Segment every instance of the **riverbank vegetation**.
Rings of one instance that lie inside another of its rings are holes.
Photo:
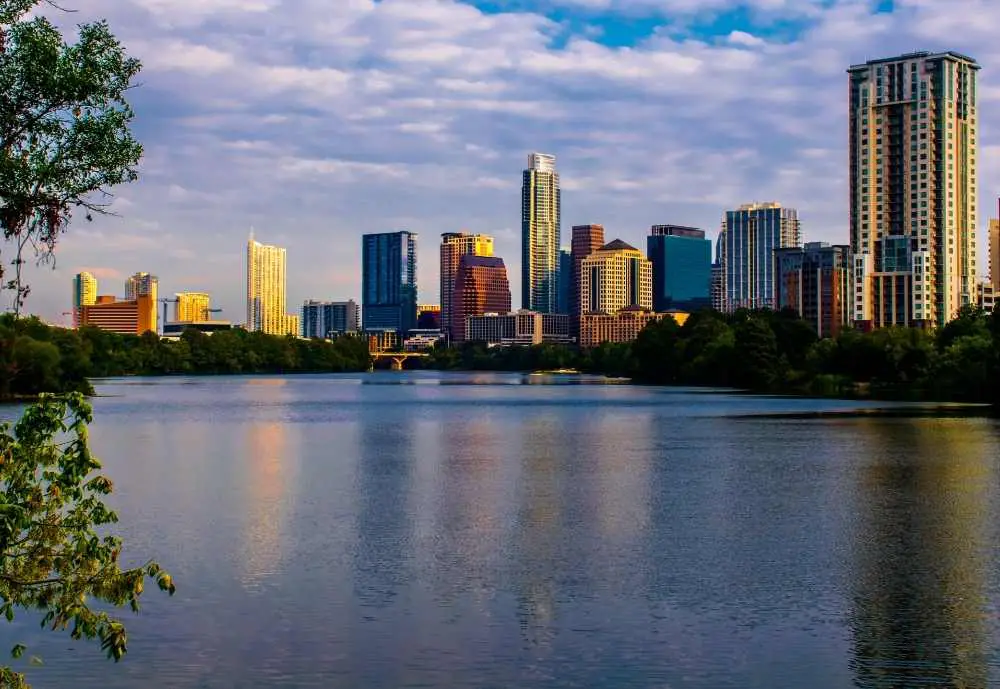
[[[43,392],[92,392],[88,378],[129,375],[210,374],[332,372],[368,370],[370,361],[366,342],[357,337],[343,337],[333,341],[308,340],[235,330],[219,332],[209,335],[193,330],[185,331],[177,341],[163,340],[151,332],[141,336],[117,334],[89,327],[73,330],[49,326],[34,318],[18,318],[6,313],[0,317],[0,397],[33,396]]]
[[[650,384],[732,387],[757,392],[851,397],[855,396],[970,402],[1000,402],[1000,313],[991,317],[979,308],[967,307],[951,323],[936,331],[907,328],[887,328],[864,333],[848,328],[835,338],[819,339],[811,326],[791,311],[739,311],[729,316],[708,310],[693,314],[682,327],[670,318],[647,326],[633,343],[607,343],[587,351],[552,344],[525,348],[489,348],[482,342],[468,342],[459,347],[433,349],[426,365],[439,369],[522,371],[573,368],[586,372],[628,377]]]

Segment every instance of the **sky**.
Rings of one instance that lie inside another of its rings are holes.
[[[847,66],[915,50],[956,50],[980,61],[981,217],[985,226],[1000,189],[1000,47],[1000,1],[978,0],[70,0],[60,4],[79,10],[58,20],[78,23],[102,17],[144,67],[132,96],[136,134],[146,148],[138,183],[117,189],[113,217],[73,222],[58,247],[56,267],[33,268],[28,310],[59,323],[70,306],[72,276],[83,268],[97,275],[101,294],[123,294],[126,275],[141,270],[159,275],[161,295],[185,290],[210,292],[222,318],[243,322],[245,311],[243,256],[251,227],[260,241],[287,247],[288,309],[296,313],[303,299],[360,299],[361,234],[405,229],[419,233],[418,284],[420,303],[438,302],[438,243],[443,232],[464,231],[492,234],[509,270],[514,305],[520,304],[520,180],[530,151],[555,154],[563,188],[562,244],[568,246],[571,225],[594,223],[641,249],[650,224],[691,224],[716,235],[724,210],[753,201],[775,201],[798,209],[805,241],[847,242]]]

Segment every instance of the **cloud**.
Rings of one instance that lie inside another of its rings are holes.
[[[260,239],[287,245],[290,311],[304,298],[359,298],[360,234],[406,228],[419,233],[420,301],[434,301],[437,290],[437,243],[441,232],[463,229],[494,234],[519,304],[520,175],[529,151],[556,153],[563,182],[564,244],[571,224],[602,222],[610,234],[640,246],[649,224],[673,222],[717,229],[724,209],[755,199],[775,199],[799,209],[807,240],[845,241],[847,228],[846,67],[866,59],[921,49],[952,49],[976,56],[987,68],[1000,62],[990,27],[1000,25],[1000,5],[986,0],[897,0],[891,13],[868,0],[539,0],[524,10],[486,12],[459,0],[296,0],[91,0],[72,21],[104,16],[145,66],[140,87],[132,93],[137,133],[146,147],[141,182],[121,192],[120,217],[73,224],[62,243],[58,269],[37,272],[29,306],[45,315],[65,311],[71,265],[112,266],[123,275],[143,269],[160,275],[162,290],[207,289],[230,315],[242,312],[242,254],[251,225]],[[983,219],[1000,178],[1000,165],[986,153],[1000,146],[988,109],[1000,99],[1000,76],[981,70]],[[184,276],[203,276],[198,285],[188,284]]]

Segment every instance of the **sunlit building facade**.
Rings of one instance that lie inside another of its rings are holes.
[[[684,312],[670,313],[660,313],[637,307],[630,307],[612,314],[606,313],[585,313],[581,315],[579,345],[584,348],[596,347],[604,342],[622,343],[634,341],[642,330],[650,323],[659,321],[666,317],[672,317],[681,325],[687,318],[688,314]]]
[[[98,296],[95,303],[81,307],[80,325],[94,327],[104,330],[121,334],[141,335],[149,331],[156,333],[157,302],[153,297],[146,295],[138,295],[133,299],[117,300],[114,296]]]
[[[464,337],[464,325],[460,323],[453,329],[452,325],[452,298],[461,257],[466,255],[490,257],[494,252],[494,238],[484,234],[444,233],[441,240],[440,251],[440,328],[446,331],[451,338]]]
[[[246,329],[252,332],[257,331],[273,335],[298,334],[297,317],[286,313],[286,250],[282,247],[257,243],[252,234],[247,245],[246,268],[246,292],[247,312]]]
[[[452,304],[453,340],[464,341],[466,320],[471,316],[476,316],[488,313],[509,313],[511,309],[511,297],[506,267],[502,258],[493,256],[477,256],[468,254],[461,257],[454,285]]]
[[[149,297],[155,306],[158,302],[158,277],[145,272],[138,272],[127,278],[125,285],[125,301],[134,301],[141,297]],[[156,333],[157,330],[157,315],[158,311],[154,307],[151,325],[149,329]]]
[[[988,236],[989,246],[989,275],[994,291],[1000,292],[1000,219],[991,219],[989,225]]]
[[[979,66],[974,59],[952,52],[936,53],[920,52],[854,65],[849,68],[849,155],[851,248],[854,258],[853,320],[865,328],[891,326],[940,327],[953,318],[961,307],[974,302],[977,278],[977,132],[978,126],[976,80]]]
[[[633,307],[648,310],[652,309],[652,265],[640,251],[617,238],[581,261],[581,314],[600,313],[614,314],[623,309]]]
[[[559,175],[556,169],[554,156],[540,153],[531,153],[529,157],[528,167],[522,174],[522,308],[545,313],[556,313],[558,305],[561,216],[561,196]]]
[[[80,323],[82,307],[96,304],[98,285],[97,280],[95,276],[88,272],[84,271],[76,275],[73,280],[73,323],[74,327],[79,327]]]
[[[788,308],[797,312],[799,316],[812,325],[821,338],[834,337],[850,322],[851,308],[850,292],[851,276],[850,247],[817,242],[805,244],[802,248],[789,248],[776,250],[778,281],[778,309]]]
[[[210,294],[201,292],[183,292],[175,294],[175,322],[198,322],[210,320]]]

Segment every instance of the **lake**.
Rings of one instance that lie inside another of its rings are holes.
[[[1000,422],[984,418],[915,414],[905,405],[746,396],[717,392],[631,386],[585,377],[380,372],[335,376],[126,379],[99,381],[91,442],[117,488],[112,498],[132,565],[154,557],[173,573],[179,590],[172,600],[148,585],[141,615],[123,614],[130,630],[129,654],[118,666],[104,659],[97,644],[77,643],[27,624],[27,615],[3,628],[1,642],[25,641],[45,662],[28,675],[36,689],[44,687],[698,687],[983,687],[1000,682],[1000,494]]]

